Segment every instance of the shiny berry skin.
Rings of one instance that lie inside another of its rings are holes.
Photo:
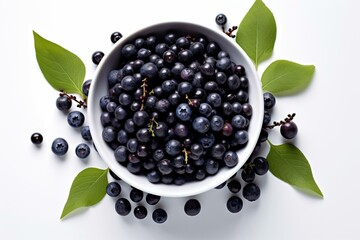
[[[248,182],[253,182],[255,179],[255,173],[253,169],[243,169],[241,173],[241,177],[244,181],[250,183]]]
[[[160,196],[148,193],[146,196],[146,201],[149,205],[153,205],[157,204],[160,200],[161,198]]]
[[[231,196],[227,201],[227,209],[232,213],[236,213],[240,212],[243,206],[243,202],[242,199],[237,196]]]
[[[72,105],[72,103],[71,99],[70,99],[66,96],[59,96],[56,100],[56,106],[58,110],[66,112],[64,111],[66,111],[70,109]]]
[[[154,222],[160,224],[164,223],[167,219],[167,214],[165,210],[161,208],[158,208],[154,210],[152,214],[152,218]]]
[[[296,124],[292,121],[291,121],[283,123],[280,127],[280,132],[283,137],[287,139],[291,139],[295,137],[296,136],[298,132],[298,128]]]
[[[120,198],[116,201],[115,205],[115,209],[118,214],[122,216],[124,216],[128,215],[131,211],[131,206],[130,201],[124,198]]]
[[[83,159],[89,156],[90,152],[90,148],[87,144],[83,143],[82,143],[78,145],[77,146],[75,150],[76,155],[80,158]]]
[[[82,91],[86,97],[87,95],[88,97],[90,87],[91,85],[92,80],[90,79],[86,80],[82,85]]]
[[[132,188],[130,192],[130,199],[134,202],[140,202],[143,198],[143,191],[140,190],[135,188]]]
[[[234,193],[238,193],[241,189],[241,185],[239,181],[235,179],[231,180],[227,183],[228,190],[229,188],[230,192]]]
[[[184,206],[184,210],[186,214],[186,215],[191,216],[195,216],[199,214],[201,209],[201,205],[199,201],[196,199],[190,199],[188,200],[187,200]]]
[[[273,94],[269,92],[265,92],[264,94],[263,92],[264,104],[264,108],[267,110],[272,109],[274,106],[276,102],[276,100]]]
[[[84,140],[91,141],[92,139],[92,137],[89,126],[83,126],[81,129],[81,135]]]
[[[158,70],[157,66],[153,63],[151,62],[147,62],[149,63],[145,63],[140,69],[140,72],[142,76],[147,78],[149,79],[153,79],[158,76]]]
[[[183,121],[187,121],[190,120],[192,112],[192,111],[190,107],[187,103],[180,103],[176,109],[176,115],[179,119]]]
[[[62,138],[56,138],[53,142],[51,148],[52,152],[57,155],[60,156],[62,156],[66,154],[68,150],[68,144],[66,140]]]
[[[253,159],[254,168],[253,166],[254,172],[258,175],[263,175],[267,173],[269,169],[269,164],[266,158],[262,157],[257,157]]]
[[[237,152],[229,151],[225,153],[223,160],[226,166],[229,167],[234,167],[238,162],[238,155],[235,153]]]
[[[175,156],[180,153],[182,149],[182,145],[181,144],[178,140],[173,139],[171,140],[170,141],[166,143],[165,149],[166,153],[172,156]]]
[[[92,62],[97,65],[98,65],[104,56],[104,53],[101,51],[97,51],[93,53],[92,56]]]
[[[196,118],[195,118],[192,124],[194,130],[195,130],[200,133],[206,133],[210,128],[210,123],[208,119],[204,117],[198,117]]]
[[[226,24],[227,23],[227,19],[226,15],[222,14],[218,14],[215,19],[216,24],[220,26],[222,26]]]
[[[111,42],[114,43],[115,43],[122,38],[122,34],[119,32],[113,32],[110,37]]]
[[[43,140],[43,136],[39,133],[33,133],[31,136],[31,142],[35,144],[41,144]]]
[[[106,188],[106,193],[111,197],[117,197],[120,193],[121,191],[121,187],[119,183],[117,182],[109,182]]]
[[[134,208],[134,216],[138,219],[143,219],[147,216],[148,212],[146,208],[147,207],[142,206],[138,206]]]
[[[68,114],[67,119],[68,124],[72,127],[77,128],[82,126],[85,120],[85,117],[83,113],[79,111],[73,111]]]
[[[260,196],[260,188],[254,183],[248,183],[243,189],[243,197],[249,201],[253,201],[257,200]]]

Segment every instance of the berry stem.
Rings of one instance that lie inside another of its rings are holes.
[[[59,97],[65,96],[70,100],[72,100],[76,102],[77,103],[77,107],[79,108],[83,107],[85,109],[87,108],[86,99],[83,100],[85,101],[79,100],[75,97],[77,96],[67,94],[65,91],[61,90],[59,94],[61,96]]]
[[[184,154],[185,164],[189,163],[188,162],[188,152],[185,147],[184,147],[182,151]]]
[[[227,30],[225,30],[225,26],[223,24],[222,28],[223,32],[230,37],[235,38],[235,35],[232,33],[236,30],[237,30],[238,27],[237,26],[233,26]]]
[[[279,122],[274,121],[272,125],[269,125],[265,127],[268,129],[273,129],[275,127],[280,126],[285,123],[288,122],[292,121],[294,118],[296,114],[294,113],[290,114],[288,114],[286,118],[283,120],[282,120]]]
[[[147,94],[147,89],[148,85],[147,82],[147,78],[145,78],[142,80],[142,84],[141,87],[143,91],[143,93],[141,97],[141,106],[140,110],[144,110],[144,104]]]
[[[155,123],[157,127],[158,125],[158,124],[156,120],[155,121],[155,117],[154,116],[151,120],[150,118],[149,128],[150,134],[151,132],[152,137],[155,137],[154,127],[154,123]]]

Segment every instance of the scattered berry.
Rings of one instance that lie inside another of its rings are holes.
[[[71,108],[72,104],[72,103],[71,99],[64,95],[63,96],[59,96],[56,100],[56,105],[57,109],[61,110],[59,111],[64,111],[64,112],[69,110]]]
[[[287,139],[291,139],[295,137],[297,135],[298,129],[297,125],[292,121],[291,121],[283,123],[280,127],[280,132],[283,137]]]
[[[82,86],[82,91],[85,96],[88,96],[90,87],[92,81],[93,80],[89,79],[85,81]]]
[[[255,173],[258,175],[263,175],[267,173],[269,169],[269,164],[266,158],[262,157],[257,157],[253,159],[254,168],[253,168]]]
[[[104,53],[101,51],[97,51],[93,53],[92,56],[92,62],[97,65],[98,65],[104,56]]]
[[[227,19],[226,15],[222,14],[218,14],[215,19],[216,24],[220,26],[222,26],[226,24],[227,23]]]
[[[68,149],[68,144],[66,140],[62,138],[56,138],[53,142],[51,148],[51,149],[53,153],[59,156],[65,155],[67,153]]]
[[[135,188],[131,188],[133,189],[130,192],[130,199],[134,202],[140,202],[143,198],[143,191],[140,190]]]
[[[241,185],[239,181],[235,179],[231,180],[227,183],[227,186],[230,191],[230,192],[234,193],[238,193],[240,191],[241,187]]]
[[[201,207],[200,202],[198,200],[194,199],[190,199],[185,203],[184,208],[185,213],[189,216],[194,216],[200,213]]]
[[[89,126],[83,126],[81,129],[81,135],[84,140],[91,141],[92,139],[92,138]]]
[[[128,215],[131,211],[131,205],[129,201],[127,199],[123,198],[120,198],[116,201],[115,205],[115,209],[118,214],[122,216],[124,216]]]
[[[108,183],[108,184],[106,188],[106,193],[111,197],[116,197],[120,194],[121,190],[121,187],[119,183],[117,182],[112,182]]]
[[[264,104],[264,108],[267,110],[272,109],[274,106],[276,102],[276,100],[274,96],[274,95],[269,92],[265,92],[264,94],[263,92]]]
[[[75,150],[76,155],[80,158],[83,159],[89,156],[90,152],[90,148],[87,144],[83,143],[82,143],[78,145]]]
[[[112,43],[115,43],[122,38],[122,34],[119,32],[114,32],[112,33],[110,38]]]
[[[147,215],[148,211],[147,211],[146,207],[142,206],[138,206],[134,208],[134,216],[138,219],[144,219]]]
[[[41,144],[43,141],[43,136],[39,133],[35,132],[37,133],[33,133],[31,136],[31,142],[35,144]]]
[[[155,205],[159,202],[161,198],[160,196],[148,193],[146,196],[146,202],[150,205]]]
[[[257,200],[260,196],[260,189],[257,184],[253,183],[248,183],[243,189],[243,197],[249,201],[253,201]]]
[[[82,126],[85,120],[85,117],[83,113],[79,111],[73,111],[68,114],[67,119],[68,124],[72,127],[77,128]]]
[[[231,196],[227,201],[227,209],[232,213],[236,213],[240,212],[243,206],[243,202],[241,198],[237,196]]]
[[[167,214],[165,210],[161,208],[158,208],[153,211],[152,216],[153,221],[160,224],[164,223],[167,219]]]

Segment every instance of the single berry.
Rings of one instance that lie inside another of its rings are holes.
[[[249,201],[253,201],[257,200],[260,196],[260,188],[254,183],[248,183],[243,189],[243,197]]]
[[[92,56],[92,62],[97,65],[98,65],[104,56],[104,53],[101,51],[97,51],[93,53]]]
[[[122,216],[124,216],[128,215],[131,211],[131,205],[129,201],[127,199],[123,198],[120,198],[116,201],[115,205],[115,209],[118,214]]]
[[[68,124],[72,127],[77,128],[82,126],[85,120],[85,117],[83,113],[79,111],[73,111],[68,114],[67,119]]]
[[[244,181],[250,183],[248,182],[253,182],[255,178],[255,173],[253,169],[247,168],[245,169],[243,169],[241,175],[241,177]]]
[[[206,133],[210,128],[210,123],[208,119],[204,117],[200,116],[200,117],[195,118],[192,124],[193,129],[198,132],[201,133]]]
[[[78,145],[75,150],[76,155],[80,158],[83,159],[89,156],[90,152],[90,148],[87,144],[83,143],[82,143]]]
[[[143,198],[143,191],[140,190],[135,188],[132,188],[130,192],[130,199],[134,202],[140,202]]]
[[[82,91],[86,97],[87,96],[88,96],[92,80],[90,79],[86,80],[82,85]]]
[[[292,121],[291,121],[283,123],[280,127],[280,132],[283,137],[287,139],[291,139],[295,137],[297,135],[298,129],[297,125]]]
[[[109,184],[108,182],[106,189],[106,193],[111,197],[116,197],[120,194],[121,190],[121,187],[119,183],[117,182],[110,182]]]
[[[146,207],[142,206],[138,206],[134,208],[134,216],[138,219],[144,219],[147,215],[148,211],[147,211]]]
[[[269,169],[269,164],[266,158],[262,157],[257,157],[253,159],[254,168],[253,168],[255,173],[258,175],[263,175],[267,173]]]
[[[226,166],[229,167],[234,167],[238,162],[238,155],[235,153],[237,152],[229,151],[225,153],[224,156],[223,160]]]
[[[148,193],[146,196],[146,201],[149,205],[153,205],[157,204],[160,200],[161,198],[160,196]]]
[[[72,105],[72,102],[70,98],[64,95],[63,96],[59,96],[56,100],[56,105],[57,109],[61,110],[59,111],[64,111],[64,112],[70,109]]]
[[[231,180],[227,183],[228,190],[229,188],[230,192],[234,193],[238,193],[241,189],[241,185],[239,181],[235,179]]]
[[[119,32],[113,32],[110,37],[112,43],[115,43],[122,38],[122,34]]]
[[[243,206],[243,202],[241,198],[237,196],[231,196],[227,201],[227,209],[232,213],[236,213],[240,212]]]
[[[31,142],[35,144],[41,144],[43,140],[43,136],[39,133],[33,133],[31,136]]]
[[[201,206],[200,202],[196,199],[190,199],[185,203],[184,208],[185,213],[189,216],[194,216],[200,213],[201,207]]]
[[[274,95],[269,92],[265,92],[264,94],[263,92],[264,104],[264,108],[267,110],[272,109],[274,106],[276,102],[276,100],[274,96]]]
[[[92,140],[92,138],[89,126],[83,126],[81,129],[81,135],[83,139],[88,141]]]
[[[161,208],[158,208],[153,211],[152,216],[153,221],[160,224],[164,223],[167,219],[167,214],[165,210]]]
[[[180,103],[176,109],[176,115],[179,119],[183,121],[187,121],[190,120],[192,112],[192,111],[190,107],[187,103]]]
[[[218,14],[215,19],[216,24],[220,26],[222,26],[226,24],[227,23],[227,19],[226,15],[222,14]]]
[[[66,140],[62,138],[56,138],[53,142],[51,148],[53,153],[54,153],[59,156],[65,155],[67,153],[68,149],[68,144]]]

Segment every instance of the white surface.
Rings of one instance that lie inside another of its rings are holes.
[[[244,202],[243,210],[238,214],[229,214],[224,204],[230,194],[226,189],[210,191],[196,197],[202,202],[202,212],[196,217],[187,217],[181,210],[186,199],[162,199],[161,204],[169,213],[168,221],[162,225],[154,224],[149,216],[143,221],[135,220],[133,216],[121,217],[114,212],[114,200],[106,196],[98,205],[79,212],[63,221],[59,220],[72,180],[81,169],[91,166],[106,167],[94,151],[85,163],[74,156],[74,146],[83,141],[77,131],[67,126],[66,117],[55,108],[56,92],[46,82],[37,65],[33,44],[32,30],[76,53],[87,65],[87,78],[91,78],[95,68],[91,61],[91,54],[96,50],[106,51],[112,46],[109,37],[113,31],[120,31],[125,36],[144,22],[184,19],[215,28],[214,19],[216,14],[223,11],[228,17],[230,25],[237,25],[252,4],[253,0],[227,1],[116,1],[70,1],[14,0],[0,3],[0,16],[1,70],[3,120],[0,126],[1,138],[1,162],[0,239],[210,239],[277,239],[358,239],[358,220],[360,209],[358,138],[360,134],[358,124],[358,66],[360,49],[359,2],[354,0],[332,1],[321,0],[315,1],[309,0],[295,1],[281,0],[265,2],[275,15],[278,30],[274,54],[270,60],[260,65],[260,74],[270,62],[277,59],[286,59],[305,64],[315,64],[316,72],[313,83],[306,91],[295,96],[278,98],[273,118],[280,119],[288,113],[297,112],[296,121],[300,129],[295,143],[307,157],[312,167],[315,178],[325,196],[324,200],[311,197],[296,190],[269,174],[257,180],[262,190],[261,198],[255,203]],[[50,152],[51,141],[59,135],[68,139],[70,146],[69,152],[64,159],[60,159]],[[42,132],[45,140],[39,149],[30,143],[30,135],[36,131]],[[270,137],[274,143],[279,143],[278,132],[274,131]],[[123,193],[128,195],[128,188]]]

